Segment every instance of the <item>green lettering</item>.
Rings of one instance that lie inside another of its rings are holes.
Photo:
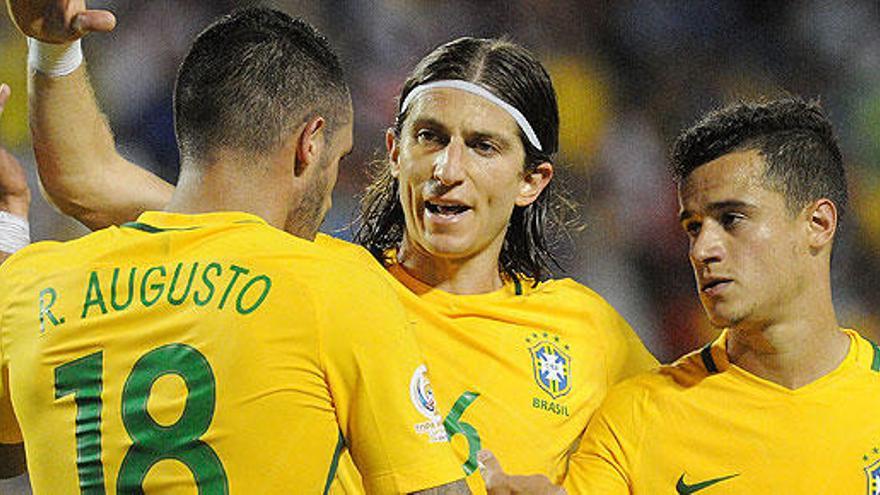
[[[265,275],[260,275],[247,282],[240,292],[236,302],[236,310],[243,315],[249,314],[256,310],[263,302],[267,296],[271,288],[272,283],[269,277]],[[264,289],[255,302],[248,308],[243,308],[242,301],[249,289],[258,281],[263,281]]]
[[[235,265],[231,265],[230,268],[235,273],[229,283],[222,297],[218,306],[219,309],[223,309],[228,296],[237,280],[240,275],[249,273],[248,269]]]
[[[134,288],[134,283],[136,268],[132,267],[130,273],[128,283],[128,297],[124,304],[117,303],[117,287],[120,268],[114,268],[111,289],[111,306],[118,311],[126,309],[130,304],[133,298]]]
[[[40,333],[45,333],[45,320],[47,317],[54,327],[55,326],[59,325],[60,321],[56,318],[51,310],[51,308],[55,303],[57,299],[57,291],[53,288],[46,288],[40,291],[39,298],[40,307],[39,309]],[[49,295],[50,300],[46,304],[45,296]]]
[[[95,305],[99,306],[102,314],[106,314],[107,310],[100,287],[98,277],[96,272],[92,271],[90,275],[88,288],[82,311],[81,318],[86,318],[90,307]]]
[[[156,303],[161,298],[164,291],[164,283],[155,283],[150,285],[150,290],[157,291],[152,299],[147,299],[147,285],[150,275],[155,272],[158,271],[162,277],[166,276],[166,270],[164,266],[156,266],[148,269],[145,273],[141,283],[140,293],[141,301],[144,307],[149,307]]]
[[[222,274],[222,268],[220,264],[215,262],[213,262],[207,265],[202,275],[202,279],[209,291],[207,297],[201,301],[199,297],[200,291],[195,291],[194,296],[194,302],[199,306],[203,306],[209,303],[214,294],[215,286],[208,277],[208,272],[213,269],[218,277]]]
[[[176,268],[168,292],[168,301],[173,305],[178,305],[182,304],[189,294],[190,292],[195,274],[199,264],[196,262],[192,267],[185,291],[180,298],[174,298],[173,293],[183,264],[179,263]]]
[[[466,391],[458,398],[451,408],[450,412],[444,420],[444,428],[450,440],[455,434],[462,434],[467,440],[469,452],[468,457],[462,467],[466,474],[471,474],[478,468],[477,453],[481,448],[481,442],[479,434],[475,428],[467,422],[461,421],[461,416],[467,407],[473,403],[477,398],[479,394],[470,391]]]

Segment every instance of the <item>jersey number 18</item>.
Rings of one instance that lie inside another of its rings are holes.
[[[200,495],[224,495],[229,493],[227,476],[222,463],[214,450],[199,438],[208,430],[214,414],[216,386],[212,370],[204,355],[194,348],[184,344],[170,344],[156,348],[143,355],[134,365],[125,382],[122,393],[121,410],[123,424],[132,442],[122,461],[117,478],[116,493],[143,494],[143,482],[150,468],[161,460],[172,459],[181,462],[192,472]],[[58,366],[55,370],[55,400],[73,394],[76,406],[76,429],[77,469],[81,494],[87,495],[104,495],[105,487],[101,450],[101,428],[103,373],[103,350]],[[160,425],[148,414],[147,405],[151,389],[156,380],[167,374],[175,374],[182,378],[188,389],[185,406],[180,417],[174,424],[167,426]]]

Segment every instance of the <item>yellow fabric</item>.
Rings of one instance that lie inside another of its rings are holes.
[[[322,493],[343,434],[372,493],[403,493],[448,483],[461,477],[459,463],[446,442],[416,431],[430,421],[411,399],[411,381],[423,362],[402,310],[387,282],[374,271],[330,255],[314,243],[298,239],[244,213],[221,213],[189,216],[152,212],[140,216],[141,227],[110,228],[69,243],[38,243],[17,253],[0,268],[0,364],[9,377],[9,391],[0,395],[11,402],[25,441],[34,493],[79,493],[75,417],[96,404],[77,404],[74,399],[86,387],[63,385],[64,380],[95,378],[80,364],[97,362],[102,389],[99,419],[89,420],[79,427],[100,427],[101,456],[86,468],[101,467],[107,494],[116,493],[124,455],[138,456],[130,446],[144,431],[159,436],[164,449],[175,445],[171,435],[150,430],[142,414],[165,427],[187,419],[207,430],[183,445],[205,455],[193,467],[172,459],[158,460],[142,482],[147,493],[195,493],[194,473],[206,473],[203,464],[221,463],[231,494]],[[194,378],[195,354],[202,355],[214,381]],[[149,393],[123,392],[144,382]],[[135,272],[132,295],[128,285],[132,268]],[[212,391],[216,399],[213,411],[207,405]],[[181,359],[164,352],[174,348]]]
[[[854,331],[845,330],[851,341],[850,351],[841,365],[830,374],[794,391],[757,377],[726,361],[725,333],[711,345],[711,355],[719,372],[709,374],[699,351],[655,372],[641,375],[614,388],[591,422],[580,449],[572,458],[566,485],[569,493],[602,495],[675,493],[724,494],[877,494],[880,488],[880,373],[873,371],[874,347]]]
[[[508,282],[499,291],[477,295],[455,295],[429,287],[410,276],[393,260],[387,270],[412,321],[429,368],[442,373],[433,381],[435,397],[447,412],[465,391],[480,394],[464,411],[459,420],[477,428],[483,448],[493,450],[507,471],[513,473],[541,473],[560,483],[565,472],[567,457],[611,384],[658,365],[622,317],[595,292],[569,279],[553,280],[532,287],[530,281],[523,281],[519,296],[514,283]],[[532,351],[543,343],[568,355],[567,375],[571,378],[567,393],[555,393],[542,389],[536,377]],[[317,241],[348,258],[376,263],[370,255],[358,247],[325,237]],[[343,459],[332,493],[361,493],[351,482],[353,467]],[[469,457],[468,442],[462,434],[452,436],[452,443],[462,463]],[[474,493],[486,493],[479,474],[475,472],[467,478]]]

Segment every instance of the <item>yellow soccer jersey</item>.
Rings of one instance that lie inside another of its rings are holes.
[[[850,352],[836,370],[812,383],[793,391],[757,377],[726,361],[726,333],[710,345],[652,373],[641,375],[614,388],[592,421],[578,452],[572,458],[566,484],[569,494],[621,494],[648,495],[677,493],[681,495],[764,494],[877,495],[880,488],[880,349],[853,331],[845,330],[851,341]]]
[[[569,279],[547,281],[533,288],[530,283],[507,283],[498,292],[476,295],[455,295],[426,286],[392,262],[387,271],[397,282],[398,294],[414,325],[419,343],[429,367],[443,373],[432,380],[434,397],[450,413],[446,419],[447,430],[467,474],[470,487],[476,493],[486,493],[476,468],[476,451],[481,447],[493,450],[508,472],[541,473],[560,483],[565,472],[567,457],[611,384],[658,365],[623,318],[595,292]],[[318,242],[353,260],[374,260],[364,249],[326,238]],[[343,459],[333,493],[358,493],[352,466]]]
[[[444,484],[461,477],[460,465],[442,433],[437,412],[409,392],[429,389],[422,360],[398,301],[386,280],[360,265],[328,255],[327,250],[273,228],[255,216],[239,213],[184,215],[150,212],[124,227],[107,229],[68,243],[39,243],[19,252],[0,268],[0,417],[0,442],[16,443],[19,426],[26,447],[30,477],[36,493],[178,493],[233,494],[320,493],[325,491],[343,445],[348,445],[371,493],[402,493]],[[7,416],[10,398],[17,422]]]

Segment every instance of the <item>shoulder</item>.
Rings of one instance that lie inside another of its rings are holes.
[[[323,299],[341,312],[344,306],[359,314],[371,310],[371,305],[380,304],[386,305],[397,302],[398,298],[385,269],[366,252],[367,258],[361,257],[353,250],[341,253],[339,249],[330,248],[323,242],[315,242],[308,249],[300,251],[300,256],[305,258],[303,262],[287,268],[291,273],[296,273],[296,279],[305,281],[313,295]],[[352,249],[361,250],[358,246],[351,245]]]
[[[657,420],[663,421],[666,412],[680,404],[681,399],[680,395],[685,389],[667,371],[668,366],[662,366],[649,371],[639,373],[612,386],[609,390],[597,414],[613,422],[621,424],[631,424],[632,428],[648,427],[652,421]]]
[[[664,398],[669,396],[670,387],[674,386],[673,382],[659,371],[655,370],[639,373],[612,386],[603,400],[596,413],[595,418],[597,422],[635,429],[640,429],[646,426],[651,420],[652,415],[663,409]]]
[[[318,233],[315,239],[315,244],[323,249],[336,253],[338,256],[365,262],[369,261],[379,264],[368,251],[359,245],[321,233]]]
[[[609,397],[613,396],[620,400],[632,400],[638,398],[656,404],[662,404],[663,401],[676,396],[680,393],[699,384],[711,375],[706,369],[700,356],[700,349],[687,354],[671,364],[663,365],[651,370],[637,374],[614,385],[609,393]]]
[[[707,369],[703,354],[709,348],[707,347],[689,352],[670,364],[660,366],[656,372],[662,376],[668,384],[668,390],[677,390],[688,389],[700,384],[705,379],[714,374]]]
[[[59,274],[63,276],[80,267],[87,265],[94,252],[102,246],[112,245],[104,231],[97,231],[75,240],[63,242],[55,241],[42,241],[34,243],[16,252],[0,265],[0,311],[5,312],[14,301],[31,301],[34,290],[47,280],[59,280]]]
[[[22,293],[26,293],[29,289],[23,286],[27,284],[31,284],[44,274],[52,270],[46,266],[45,260],[50,259],[62,243],[56,242],[39,242],[30,245],[18,251],[5,260],[0,266],[0,312],[3,312],[8,304]]]
[[[43,274],[48,273],[56,269],[65,269],[78,264],[90,256],[101,247],[108,245],[108,237],[112,237],[119,229],[115,227],[110,227],[70,241],[42,241],[31,244],[10,256],[0,267],[4,278],[13,278],[16,274],[31,273],[35,270]]]
[[[880,346],[873,340],[867,337],[861,332],[848,328],[842,330],[846,335],[850,337],[852,347],[850,352],[854,357],[856,364],[855,369],[868,377],[871,382],[877,383],[880,379]]]
[[[30,266],[37,260],[53,253],[61,247],[63,243],[55,241],[44,241],[31,244],[13,254],[5,261],[0,266],[0,270],[4,275],[4,277],[14,273],[18,270],[25,269]]]
[[[600,294],[588,287],[570,278],[563,278],[559,279],[550,279],[540,283],[534,288],[529,291],[530,294],[539,295],[544,297],[551,298],[557,303],[567,307],[578,308],[591,311],[601,310],[616,315],[617,313],[614,309]]]
[[[552,315],[567,315],[578,322],[579,331],[593,329],[595,332],[587,332],[584,337],[608,339],[622,341],[630,339],[635,333],[620,313],[598,293],[590,288],[569,278],[563,279],[553,279],[543,282],[533,289],[531,293],[534,299],[541,300],[545,311]]]

